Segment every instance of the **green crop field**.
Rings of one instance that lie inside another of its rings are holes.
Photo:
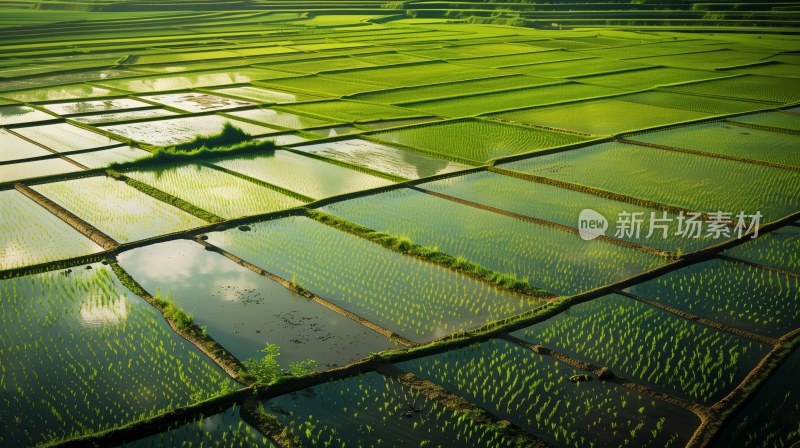
[[[0,0],[0,447],[300,447],[683,448],[799,447],[800,441],[800,163],[800,3],[795,1],[743,2],[676,0],[555,1],[211,0]]]

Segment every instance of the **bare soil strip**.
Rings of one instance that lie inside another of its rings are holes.
[[[14,188],[68,224],[76,230],[106,250],[113,250],[119,247],[119,243],[95,227],[46,197],[32,189],[22,184],[17,183]]]

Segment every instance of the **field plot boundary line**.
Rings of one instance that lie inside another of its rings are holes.
[[[393,235],[375,230],[334,215],[316,210],[306,210],[306,217],[345,233],[351,234],[392,251],[430,263],[434,264],[490,284],[495,287],[519,294],[545,300],[554,300],[557,296],[543,289],[515,279],[512,285],[508,286],[501,280],[493,280],[497,278],[501,279],[506,275],[484,267],[470,261],[465,262],[469,266],[457,266],[457,258],[445,253],[419,245],[409,240],[408,249],[401,248],[394,244],[402,239]]]
[[[328,163],[359,172],[388,180],[394,182],[406,182],[412,180],[402,177],[361,166],[319,155],[315,153],[305,152],[294,147],[281,147],[282,150]]]
[[[704,212],[700,212],[680,207],[649,200],[621,194],[583,185],[520,172],[491,166],[488,171],[498,174],[538,183],[544,184],[588,194],[604,198],[639,206],[677,214],[680,213],[699,213],[703,219],[708,219],[708,214]]]
[[[782,275],[796,278],[800,279],[800,273],[795,272],[782,269],[767,265],[747,260],[732,256],[723,253],[718,255],[719,258],[735,263],[744,264],[755,268],[772,272]],[[789,225],[795,226],[793,223]]]
[[[744,330],[715,321],[698,316],[641,296],[621,290],[616,290],[615,293],[624,296],[674,315],[689,321],[695,322],[713,329],[726,332],[741,337],[757,341],[769,345],[774,346],[778,344],[778,339]]]
[[[49,448],[85,448],[89,446],[96,447],[114,447],[169,430],[175,423],[189,423],[195,420],[200,416],[216,414],[222,412],[236,404],[244,401],[247,396],[252,394],[254,386],[248,386],[231,393],[210,398],[204,401],[181,407],[174,408],[152,417],[66,440],[53,440],[40,445]]]
[[[23,184],[17,183],[15,189],[51,213],[60,219],[87,238],[106,250],[113,250],[119,247],[119,243],[103,232],[63,207],[38,192]]]
[[[281,380],[258,391],[260,398],[269,398],[293,392],[332,380],[348,377],[373,370],[376,361],[389,362],[397,362],[425,357],[498,337],[505,333],[526,327],[557,315],[570,307],[610,293],[617,289],[640,283],[691,264],[704,261],[707,257],[728,248],[742,243],[738,240],[731,240],[687,255],[679,260],[616,283],[548,304],[544,306],[519,315],[489,323],[475,329],[451,334],[440,339],[409,349],[391,349],[341,367],[321,372],[317,372],[297,378],[289,378]],[[777,229],[786,223],[800,218],[800,211],[780,220],[767,224],[762,228],[765,233]],[[84,447],[87,440],[95,440],[96,433],[79,439],[77,443],[68,441],[52,444],[56,446]],[[101,433],[114,435],[119,428],[114,428]],[[148,422],[144,421],[131,424],[133,429]],[[777,368],[780,363],[776,363],[770,372]],[[718,428],[714,428],[711,435],[715,434]],[[699,427],[695,435],[700,431]]]
[[[119,280],[124,286],[143,299],[150,305],[159,311],[174,332],[195,346],[223,370],[233,379],[246,386],[250,386],[254,380],[243,375],[246,370],[241,362],[216,340],[205,334],[201,328],[179,307],[175,304],[170,304],[189,320],[186,330],[181,328],[168,316],[168,300],[158,299],[148,292],[113,259],[109,264]]]
[[[295,293],[315,302],[376,332],[402,345],[409,347],[419,346],[420,344],[409,340],[401,336],[396,333],[360,316],[309,291],[302,287],[284,279],[241,258],[224,249],[207,242],[200,237],[194,239],[194,241],[203,246],[206,250],[220,254],[240,265],[258,274],[276,282],[287,289]]]
[[[508,211],[487,205],[454,197],[449,195],[429,190],[415,186],[409,186],[409,188],[436,197],[470,207],[513,218],[519,220],[555,229],[574,234],[579,234],[579,229],[554,222]],[[604,235],[600,235],[595,239],[608,243],[644,252],[653,255],[668,258],[676,258],[676,254],[672,252],[664,251],[652,248],[635,243]]]
[[[11,165],[19,163],[23,163],[60,158],[65,159],[69,158],[69,156],[95,152],[105,151],[110,149],[114,149],[122,147],[127,147],[126,143],[122,143],[109,148],[105,147],[84,149],[64,152],[54,152],[49,154],[21,159],[9,160],[0,160],[0,166],[5,165]],[[91,168],[86,167],[83,165],[79,165],[86,170],[91,170]],[[48,150],[48,148],[42,148]]]
[[[211,169],[219,171],[241,179],[251,183],[255,184],[301,201],[307,203],[317,200],[285,188],[273,184],[221,166],[216,165],[212,162],[204,160],[198,163]]]
[[[523,446],[531,448],[548,448],[549,445],[532,434],[513,424],[494,415],[477,404],[449,391],[443,387],[433,382],[401,369],[392,364],[386,363],[377,363],[373,370],[385,377],[394,379],[402,384],[419,392],[430,400],[458,413],[476,413],[469,416],[470,420],[481,426],[492,426],[496,432],[504,435],[517,442],[517,446]]]
[[[126,174],[122,174],[110,169],[106,170],[107,176],[115,180],[123,182],[133,188],[163,203],[181,210],[189,214],[209,223],[214,223],[223,222],[224,219],[189,202],[130,177]]]
[[[796,130],[778,127],[768,126],[766,125],[754,124],[737,121],[734,119],[724,119],[723,121],[734,126],[751,129],[761,130],[771,132],[781,133],[795,135],[800,135],[800,130]]]
[[[650,148],[660,150],[687,154],[711,158],[721,159],[774,168],[795,171],[800,171],[800,166],[787,165],[775,162],[746,158],[724,154],[720,154],[690,149],[676,147],[633,140],[629,140],[625,138],[619,138],[614,141],[625,144]]]
[[[528,342],[507,333],[499,336],[499,338],[530,350],[540,355],[550,356],[573,367],[588,371],[597,376],[599,380],[612,382],[639,393],[645,393],[652,397],[687,410],[698,416],[702,422],[706,417],[710,408],[699,403],[656,390],[651,387],[630,379],[619,376],[608,368],[597,366],[544,346]]]
[[[756,394],[778,368],[789,358],[800,342],[800,327],[791,332],[786,334],[779,338],[779,342],[747,375],[729,394],[709,408],[709,418],[703,421],[685,448],[706,448],[721,434],[721,429],[733,419]]]

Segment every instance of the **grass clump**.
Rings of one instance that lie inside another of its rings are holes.
[[[272,140],[253,140],[251,136],[239,128],[227,122],[219,133],[204,136],[199,135],[190,141],[176,145],[157,147],[152,150],[150,155],[128,162],[112,163],[107,168],[119,170],[154,165],[160,165],[197,160],[204,160],[229,155],[264,154],[273,154],[276,147]]]
[[[317,210],[308,209],[306,212],[307,216],[319,222],[372,241],[394,251],[418,257],[450,268],[508,290],[540,298],[553,297],[552,293],[543,289],[531,286],[525,279],[519,280],[514,276],[496,272],[459,257],[455,257],[439,251],[436,247],[431,248],[415,244],[409,239],[405,237],[398,237],[374,230],[369,228]]]
[[[260,358],[250,358],[244,361],[243,364],[247,370],[248,374],[255,378],[259,384],[268,385],[273,383],[282,378],[290,376],[301,376],[311,372],[316,368],[316,361],[312,360],[297,361],[289,364],[287,370],[282,370],[277,359],[280,355],[280,348],[277,344],[266,343],[265,348],[259,351],[264,355]]]

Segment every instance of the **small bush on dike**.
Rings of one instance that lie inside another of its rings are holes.
[[[250,140],[253,137],[229,122],[225,122],[220,132],[216,134],[204,135],[197,135],[190,141],[168,147],[177,152],[186,152],[196,150],[204,147],[206,148],[223,147],[236,145]]]
[[[316,361],[312,360],[298,361],[289,364],[287,371],[282,371],[277,359],[280,355],[280,349],[278,345],[270,343],[266,343],[266,347],[259,351],[264,354],[262,358],[250,358],[242,362],[248,373],[254,377],[259,383],[265,385],[270,384],[285,376],[300,376],[313,371],[316,367]]]

